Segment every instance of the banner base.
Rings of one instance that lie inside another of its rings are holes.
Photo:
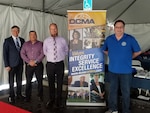
[[[78,106],[83,107],[90,106],[95,107],[102,106],[106,106],[106,102],[102,103],[85,103],[77,102],[75,103],[67,102],[67,104],[65,105],[70,106]]]

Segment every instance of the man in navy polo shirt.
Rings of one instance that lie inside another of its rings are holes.
[[[120,20],[117,20],[114,24],[114,32],[116,33],[109,36],[108,36],[104,44],[103,49],[104,53],[109,56],[109,67],[108,65],[109,73],[110,87],[108,100],[108,104],[109,110],[104,113],[118,113],[118,99],[118,88],[120,87],[122,95],[122,113],[130,113],[129,106],[130,108],[130,85],[132,74],[132,59],[136,57],[141,54],[141,50],[139,45],[137,41],[136,41],[134,37],[128,34],[124,33],[125,28],[125,24],[124,21]]]

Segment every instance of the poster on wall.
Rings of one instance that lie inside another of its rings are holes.
[[[105,39],[106,14],[105,10],[82,11],[78,10],[72,11],[74,10],[69,10],[68,13],[68,27],[69,47],[69,66],[68,87],[68,94],[67,105],[94,106],[103,106],[105,105],[105,101],[104,80],[104,55],[101,48]]]

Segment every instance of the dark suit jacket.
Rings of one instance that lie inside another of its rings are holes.
[[[99,93],[99,91],[94,81],[95,80],[91,80],[91,86],[90,87],[91,91],[94,90]],[[104,84],[101,82],[99,82],[99,84],[101,88],[101,92],[103,93],[105,89],[104,88]]]
[[[76,87],[81,87],[80,85],[80,81],[75,81],[75,83],[71,86]],[[88,83],[87,82],[83,82],[83,86],[82,87],[88,87]]]
[[[5,39],[3,46],[3,53],[4,63],[5,67],[9,67],[7,66],[13,67],[17,66],[19,64],[23,64],[23,61],[20,56],[20,53],[17,49],[14,41],[12,37],[13,36],[10,37]],[[24,39],[19,37],[19,38],[21,42],[21,48],[22,46],[25,41]]]

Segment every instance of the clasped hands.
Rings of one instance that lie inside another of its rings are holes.
[[[36,62],[34,61],[36,60],[30,60],[28,64],[32,67],[37,66]]]

